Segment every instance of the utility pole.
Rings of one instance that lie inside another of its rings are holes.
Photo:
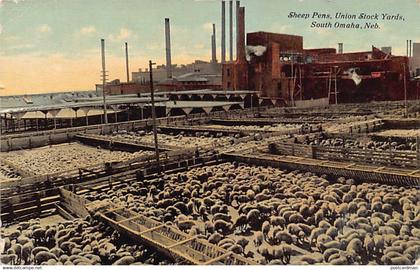
[[[106,84],[106,77],[105,60],[105,40],[103,39],[101,39],[101,45],[102,63],[102,82],[103,98],[103,102],[104,120],[105,124],[109,123],[108,122],[107,113],[106,94],[105,88]]]
[[[125,42],[125,46],[126,62],[126,66],[127,84],[129,81],[129,67],[128,52],[128,44],[129,43]]]
[[[157,166],[157,171],[159,175],[161,172],[159,156],[158,139],[157,135],[156,118],[155,103],[154,98],[154,94],[153,75],[152,68],[155,63],[153,63],[150,59],[149,61],[149,65],[150,83],[151,99],[152,111],[152,115],[153,131],[155,147],[155,151]]]
[[[404,62],[403,65],[403,69],[404,85],[404,100],[405,111],[404,113],[406,119],[408,116],[408,111],[407,98],[407,94],[406,77],[406,66]]]

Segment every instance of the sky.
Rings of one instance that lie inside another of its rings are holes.
[[[216,23],[218,60],[220,57],[220,0],[0,0],[0,95],[24,94],[95,89],[95,83],[100,83],[101,58],[100,53],[100,39],[104,38],[106,42],[106,61],[109,78],[125,80],[125,65],[124,42],[129,42],[130,72],[147,67],[148,61],[152,60],[158,64],[165,64],[164,18],[170,18],[171,24],[172,64],[186,64],[198,59],[208,61],[211,57],[211,24]],[[337,47],[337,42],[343,42],[345,51],[369,51],[372,45],[379,47],[392,45],[394,54],[405,55],[406,39],[420,42],[420,0],[242,0],[240,4],[246,8],[246,32],[265,31],[300,35],[304,37],[304,48]],[[404,17],[405,21],[379,21],[380,30],[332,29],[316,29],[309,27],[312,21],[324,22],[322,19],[292,19],[287,17],[290,12],[303,13],[332,13],[339,12],[356,14],[363,13],[379,13],[399,14]]]

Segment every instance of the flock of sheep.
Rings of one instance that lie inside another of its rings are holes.
[[[389,141],[387,140],[373,140],[367,137],[363,138],[353,139],[333,138],[329,138],[325,136],[318,137],[320,138],[309,139],[309,137],[302,141],[303,144],[312,145],[328,146],[337,147],[356,148],[365,149],[388,150],[390,149],[393,150],[416,151],[417,144],[415,140],[408,140],[404,143],[394,140]]]
[[[140,264],[167,264],[172,262],[150,248],[140,244],[128,242],[125,237],[122,237],[110,227],[88,216],[86,219],[79,219],[67,221],[52,225],[42,226],[39,219],[35,219],[19,223],[16,229],[12,230],[5,230],[2,228],[0,232],[1,237],[0,246],[1,256],[0,254],[0,264],[23,265],[107,265],[111,264],[115,265]]]
[[[15,170],[0,160],[0,183],[1,181],[12,180],[18,180],[22,178]]]
[[[242,130],[247,131],[252,130],[250,131],[267,132],[290,131],[292,131],[301,127],[301,125],[299,124],[275,124],[271,125],[266,125],[262,126],[254,125],[242,125],[230,126],[230,128],[237,130]],[[206,125],[205,127],[211,128],[215,128],[226,129],[227,127],[223,125]]]
[[[357,184],[353,179],[340,178],[329,181],[323,176],[300,172],[286,172],[275,168],[255,167],[243,164],[226,163],[224,164],[192,169],[185,173],[165,175],[161,178],[126,184],[118,188],[103,192],[90,192],[85,195],[88,200],[110,201],[165,223],[174,225],[185,232],[206,239],[212,243],[251,259],[260,264],[414,264],[420,255],[420,195],[417,188],[391,186],[372,183]]]
[[[158,141],[160,145],[170,146],[174,147],[183,148],[193,148],[198,146],[213,145],[219,145],[230,144],[233,139],[229,137],[217,136],[219,137],[212,137],[209,133],[203,132],[196,132],[195,136],[191,136],[187,135],[183,132],[179,133],[180,134],[175,135],[160,133],[158,135]],[[112,138],[129,140],[138,143],[142,143],[153,144],[154,140],[153,133],[151,132],[140,131],[136,132],[128,132],[124,130],[112,133]]]
[[[54,145],[35,149],[15,151],[11,153],[4,154],[2,157],[17,168],[21,168],[29,172],[34,175],[42,175],[65,171],[102,163],[114,161],[122,161],[152,153],[148,151],[140,151],[133,153],[118,151],[111,151],[104,149],[100,149],[76,143],[65,143],[67,144]]]

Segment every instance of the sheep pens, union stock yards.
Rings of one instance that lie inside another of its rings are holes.
[[[397,265],[418,263],[420,251],[420,196],[418,190],[418,168],[409,167],[403,168],[412,171],[410,183],[372,180],[383,168],[398,170],[389,163],[373,169],[368,180],[363,173],[352,179],[346,174],[330,174],[314,167],[330,161],[316,160],[316,155],[305,158],[314,164],[303,167],[286,167],[274,165],[275,155],[267,154],[270,143],[296,145],[296,149],[317,146],[358,151],[374,151],[390,155],[399,151],[410,152],[409,157],[418,158],[418,135],[409,130],[399,131],[397,127],[384,127],[381,119],[357,116],[344,117],[322,123],[324,131],[320,133],[316,125],[311,134],[302,134],[305,116],[299,121],[284,120],[294,124],[254,124],[259,118],[249,119],[248,125],[236,124],[237,118],[231,126],[214,125],[210,122],[192,127],[188,125],[172,127],[168,125],[159,130],[163,174],[151,173],[138,178],[136,173],[145,170],[147,162],[153,165],[154,157],[150,151],[139,150],[126,152],[107,147],[108,141],[148,147],[154,144],[149,130],[130,130],[119,129],[103,134],[79,134],[105,143],[98,148],[74,142],[15,152],[2,153],[1,171],[9,186],[14,181],[28,181],[27,175],[43,176],[72,170],[111,161],[110,174],[85,179],[81,178],[51,186],[35,186],[33,191],[26,188],[22,198],[42,193],[40,188],[55,189],[60,185],[71,190],[84,204],[90,215],[79,216],[69,208],[66,199],[62,197],[53,216],[24,219],[1,228],[1,263],[17,265],[59,265],[200,264],[261,264],[265,265],[340,264],[364,264]],[[173,157],[174,168],[165,167],[165,156],[191,149],[188,158],[197,159],[216,153],[218,157],[211,162],[184,163],[182,155]],[[231,158],[238,154],[272,159],[273,163],[259,164],[242,159]],[[11,193],[10,208],[9,217],[13,217],[13,201],[21,195],[17,186]],[[300,159],[296,152],[294,158],[286,154],[276,156],[292,164],[298,164]],[[343,165],[340,172],[354,168],[354,161],[340,159]],[[394,130],[397,134],[386,137],[379,133]],[[21,206],[34,203],[20,201]],[[364,128],[360,133],[353,125]],[[399,172],[389,172],[398,178]],[[345,133],[355,129],[357,134]],[[330,128],[336,133],[328,133]]]
[[[269,167],[251,166],[234,162],[196,168],[189,171],[134,183],[103,191],[96,190],[83,193],[83,197],[94,202],[108,202],[144,215],[154,220],[176,227],[189,235],[205,240],[226,250],[262,264],[413,264],[418,258],[420,246],[420,214],[418,190],[414,187],[410,188],[369,183],[356,184],[354,180],[340,177],[332,180],[308,172],[286,171]],[[89,217],[41,227],[37,220],[19,223],[16,231],[2,230],[2,237],[5,241],[4,252],[1,258],[3,263],[72,264],[123,264],[142,263],[163,264],[172,262],[158,255],[149,247],[132,243],[95,218]]]

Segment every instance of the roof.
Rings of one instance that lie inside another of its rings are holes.
[[[193,73],[187,73],[176,77],[175,79],[178,81],[183,82],[207,82],[208,80],[209,79],[205,78],[205,75]]]
[[[103,106],[103,102],[102,98],[97,97],[92,99],[85,99],[85,101],[81,102],[74,100],[70,102],[63,102],[56,104],[44,105],[40,105],[36,104],[32,106],[9,107],[9,108],[2,107],[0,110],[0,114],[9,113],[20,113],[40,111],[48,111],[59,110],[67,108],[81,108],[88,107],[92,108],[99,107]],[[150,103],[150,97],[122,97],[112,98],[112,96],[107,96],[107,105],[135,104],[142,103]],[[155,99],[157,102],[169,100],[163,97],[156,97]]]
[[[161,102],[154,104],[157,106],[161,107],[165,107],[169,109],[182,108],[206,108],[219,107],[244,104],[242,103],[244,102],[237,102],[217,101],[175,101],[177,102],[171,101],[167,101],[165,102]]]

